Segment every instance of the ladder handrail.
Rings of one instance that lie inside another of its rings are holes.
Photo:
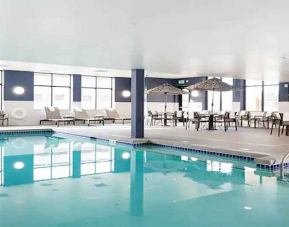
[[[283,179],[284,177],[284,164],[285,160],[289,157],[289,152],[282,158],[280,166],[280,178]]]

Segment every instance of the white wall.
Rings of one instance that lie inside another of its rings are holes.
[[[131,102],[115,102],[115,108],[118,112],[121,117],[131,117]]]
[[[278,104],[279,112],[289,112],[289,102],[279,102]]]
[[[46,118],[45,111],[43,110],[34,110],[34,101],[4,101],[4,106],[5,111],[9,116],[9,125],[14,126],[35,125],[39,125],[39,121]],[[131,117],[131,102],[116,102],[115,107],[121,117]],[[164,112],[164,102],[149,102],[145,104],[145,115],[148,110],[155,111]],[[178,103],[167,103],[167,111],[169,112],[178,111],[179,105]],[[18,112],[18,113],[24,111],[24,116],[20,119],[14,116],[13,112]],[[61,111],[62,116],[73,114],[73,111],[65,110],[67,111]],[[81,102],[74,102],[72,109],[77,107],[81,107]],[[88,113],[92,115],[95,114],[95,111],[88,111]],[[16,111],[18,108],[19,112]]]
[[[124,117],[131,117],[131,102],[116,102],[115,105],[115,107],[119,114]],[[145,115],[149,109],[150,110],[153,112],[156,111],[160,112],[164,112],[164,102],[148,102],[146,103],[145,104]],[[178,111],[179,109],[179,104],[177,103],[167,103],[167,111],[169,112]]]
[[[151,110],[152,112],[156,111],[160,112],[164,112],[165,104],[164,102],[147,102],[146,105],[146,111]],[[167,103],[167,112],[169,112],[178,111],[179,109],[179,104],[177,103]]]
[[[9,125],[39,125],[39,120],[44,119],[45,117],[45,112],[41,110],[34,110],[34,102],[32,101],[4,101],[4,105],[5,113],[9,114]],[[15,118],[13,112],[15,112],[18,108],[19,112],[19,115],[21,110],[23,110],[24,114],[23,115],[24,117],[20,119]]]
[[[5,114],[6,112],[9,116],[9,125],[11,126],[34,125],[39,125],[39,121],[46,118],[45,111],[43,110],[34,110],[34,102],[32,101],[4,101],[4,106]],[[67,110],[65,111],[61,111],[62,116],[67,115],[72,115],[71,111]],[[19,117],[20,112],[24,112],[23,117],[24,118],[17,119],[17,114]]]

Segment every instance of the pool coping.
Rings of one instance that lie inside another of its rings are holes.
[[[276,171],[280,169],[281,164],[277,162],[274,158],[268,155],[264,154],[248,152],[232,150],[231,149],[217,148],[206,147],[206,148],[190,144],[186,145],[174,142],[166,141],[154,140],[147,138],[142,139],[138,139],[130,138],[130,140],[113,139],[90,136],[81,135],[72,133],[60,132],[51,128],[46,128],[42,129],[15,129],[1,130],[0,135],[3,134],[11,135],[16,134],[28,134],[51,133],[56,133],[65,134],[73,136],[77,136],[94,139],[107,142],[112,145],[116,144],[133,146],[135,148],[143,146],[153,146],[173,149],[187,152],[187,153],[213,156],[221,158],[227,158],[237,160],[248,161],[256,163],[256,169],[263,169],[267,170]],[[289,168],[289,162],[284,163],[284,168]]]

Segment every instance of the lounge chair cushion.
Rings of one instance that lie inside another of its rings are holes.
[[[53,107],[54,109],[52,112],[51,107],[45,107],[46,117],[48,119],[62,119],[59,109],[57,107]]]
[[[90,119],[90,117],[87,112],[86,110],[82,109],[79,110],[75,109],[74,110],[75,118],[78,119]]]
[[[101,109],[97,110],[96,109],[95,115],[98,115],[106,117],[107,116],[107,112],[105,110]]]
[[[106,118],[116,119],[120,118],[119,114],[118,113],[115,109],[105,109],[106,113]]]

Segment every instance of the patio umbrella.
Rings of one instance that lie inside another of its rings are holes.
[[[167,96],[170,95],[179,95],[187,93],[180,89],[175,87],[172,85],[168,83],[165,83],[161,85],[154,88],[150,89],[145,92],[148,94],[161,94],[165,95],[165,112],[166,114],[167,104]]]
[[[213,91],[212,100],[211,107],[212,105],[212,111],[213,113],[214,101],[214,92],[217,91],[229,91],[233,89],[233,86],[228,84],[224,82],[220,79],[216,78],[212,78],[205,81],[200,82],[196,84],[191,85],[185,88],[191,91],[194,90],[198,90]]]

